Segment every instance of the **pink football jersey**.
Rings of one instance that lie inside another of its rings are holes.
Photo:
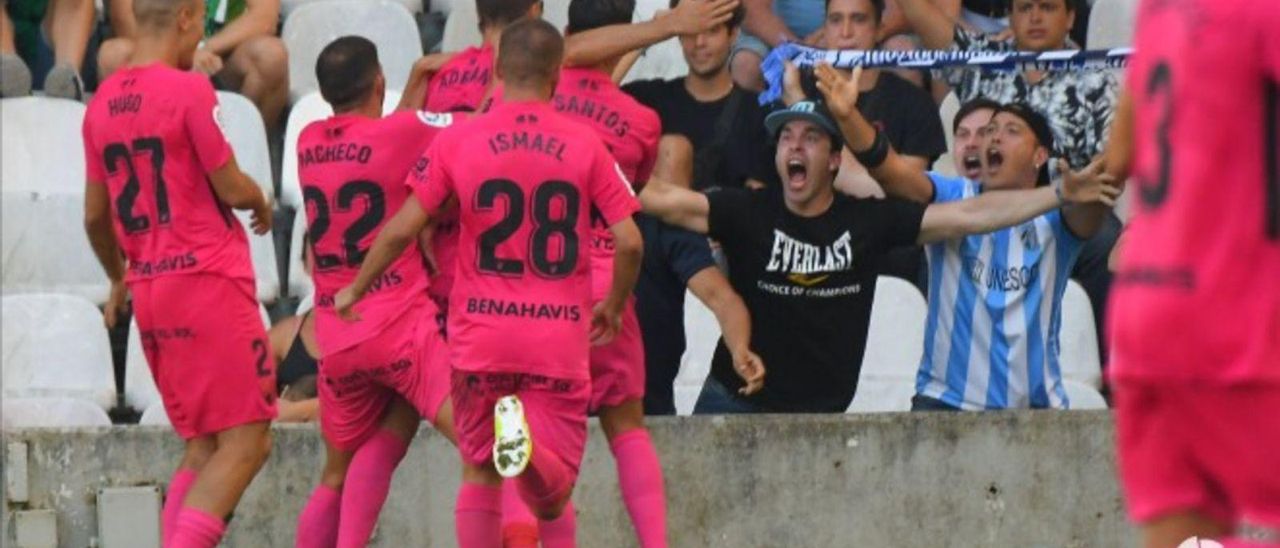
[[[1114,375],[1158,380],[1280,381],[1280,121],[1280,3],[1251,0],[1189,0],[1177,1],[1143,1],[1127,83],[1134,102],[1134,150],[1131,193],[1135,212],[1127,232],[1108,314],[1114,348]]]
[[[552,106],[538,101],[501,104],[487,115],[447,129],[429,150],[427,166],[411,175],[417,197],[428,212],[435,212],[452,196],[456,196],[461,220],[456,278],[450,299],[449,328],[450,346],[456,370],[524,372],[571,379],[588,379],[588,335],[591,313],[588,247],[591,208],[597,208],[608,224],[616,223],[635,213],[639,207],[626,178],[594,132],[555,112]]]

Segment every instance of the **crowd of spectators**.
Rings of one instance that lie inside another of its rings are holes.
[[[919,49],[987,51],[1078,49],[1084,42],[1090,4],[1087,0],[674,0],[654,18],[571,35],[566,44],[566,64],[588,66],[645,49],[675,37],[689,72],[676,79],[629,81],[622,89],[659,115],[665,138],[657,172],[670,182],[715,196],[721,188],[776,193],[788,173],[774,162],[778,136],[766,130],[765,117],[786,105],[760,105],[761,61],[779,43],[791,40],[826,49]],[[971,182],[983,179],[994,116],[1009,104],[1021,104],[1047,123],[1046,158],[1034,167],[1047,171],[1037,184],[1063,179],[1056,158],[1079,171],[1103,150],[1117,97],[1117,77],[1111,70],[990,72],[959,68],[934,71],[862,70],[856,82],[856,111],[887,140],[903,169],[919,173],[943,169]],[[644,221],[648,261],[637,291],[649,366],[649,413],[674,413],[670,386],[684,351],[683,302],[686,287],[720,316],[739,304],[728,280],[757,254],[735,243],[726,225],[748,232],[769,229],[753,201],[733,195],[712,200],[734,214],[711,215],[710,235],[726,239],[720,243],[647,217]],[[93,0],[8,0],[0,12],[0,97],[18,97],[38,91],[47,96],[81,100],[102,80],[129,61],[135,28],[132,0],[106,0],[101,23]],[[280,36],[281,0],[207,0],[205,35],[192,68],[210,77],[218,88],[243,94],[258,107],[272,142],[279,140],[290,103],[288,53]],[[1071,275],[1087,290],[1100,328],[1110,277],[1107,261],[1122,229],[1121,220],[1107,209],[1082,241]],[[314,328],[308,314],[285,317],[271,334],[278,359],[294,377],[281,380],[282,395],[314,395]],[[933,298],[924,250],[916,245],[918,225],[884,233],[884,252],[872,254],[874,273],[905,278]],[[788,382],[787,372],[769,372],[764,400],[734,400],[732,376],[720,364],[705,388],[703,411],[803,409],[779,401],[769,382]],[[885,198],[888,185],[847,146],[832,150],[834,187],[839,193],[857,198]],[[436,105],[455,100],[444,90],[427,88],[428,77],[457,60],[455,52],[431,53],[416,66],[404,96],[405,106]],[[812,394],[809,402],[824,401],[823,410],[835,410],[853,392],[858,363],[847,363],[853,381],[846,386],[832,386],[830,377],[812,382],[813,389],[832,393],[828,399]],[[825,348],[866,336],[829,330],[807,332],[795,352],[823,353]],[[811,70],[788,72],[790,102],[822,99]],[[521,16],[541,16],[543,5],[531,0],[476,0],[478,4],[512,4]],[[486,43],[462,54],[470,62],[491,60],[496,34],[485,30]],[[953,120],[940,118],[937,106],[951,92],[963,106]],[[925,203],[946,201],[951,183],[933,179],[934,194],[916,200]],[[796,328],[772,321],[755,321],[756,333]],[[728,278],[714,267],[713,252],[729,258]],[[290,416],[314,419],[315,409],[304,401]],[[865,332],[865,310],[849,325]],[[861,350],[834,354],[860,362]],[[952,131],[955,147],[948,151],[945,131]],[[950,151],[954,166],[936,164]],[[885,224],[903,221],[884,214]],[[1066,234],[1081,235],[1067,222]],[[621,81],[629,63],[614,76]],[[808,340],[822,334],[831,340]]]

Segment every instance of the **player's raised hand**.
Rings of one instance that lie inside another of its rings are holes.
[[[622,306],[613,304],[606,300],[598,303],[593,307],[591,329],[589,335],[589,341],[594,346],[602,346],[610,343],[621,329],[622,319]]]
[[[740,377],[745,381],[746,385],[739,389],[739,394],[746,396],[759,392],[763,387],[766,370],[762,359],[753,352],[747,350],[740,352],[734,352],[732,357],[735,370]]]
[[[664,21],[670,26],[670,33],[678,35],[694,35],[712,30],[730,21],[733,17],[734,11],[739,5],[739,0],[698,0],[682,2],[662,16]]]
[[[860,93],[858,86],[863,67],[856,67],[849,76],[835,69],[828,64],[820,64],[815,67],[815,75],[817,79],[817,88],[822,94],[828,108],[832,114],[838,118],[844,118],[850,116],[857,108],[856,104]]]
[[[1076,204],[1102,203],[1113,208],[1122,191],[1115,177],[1104,172],[1104,160],[1100,158],[1095,160],[1083,169],[1079,171],[1071,171],[1065,160],[1059,160],[1058,167],[1062,174],[1062,197],[1066,202]]]
[[[361,316],[354,309],[354,305],[361,299],[351,286],[344,287],[335,295],[334,306],[335,311],[340,318],[348,322],[355,322],[361,320]]]
[[[104,306],[103,312],[105,325],[109,329],[114,329],[118,323],[120,318],[128,309],[128,299],[129,295],[127,287],[123,282],[112,282],[108,298]]]

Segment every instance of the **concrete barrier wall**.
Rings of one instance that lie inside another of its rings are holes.
[[[1107,412],[1043,412],[968,414],[908,414],[683,418],[650,420],[650,428],[663,460],[668,498],[670,539],[675,547],[915,547],[1113,547],[1137,545],[1135,533],[1126,523],[1115,473],[1112,422]],[[30,503],[20,506],[5,502],[6,545],[12,545],[13,510],[50,509],[57,511],[60,547],[92,547],[97,530],[95,494],[100,487],[166,483],[180,452],[180,441],[166,429],[134,426],[72,431],[32,430],[5,433],[6,453],[15,441],[27,444]],[[453,504],[459,479],[458,457],[446,440],[424,427],[397,474],[372,547],[454,547]],[[224,547],[292,547],[295,519],[317,477],[324,453],[320,437],[312,426],[277,428],[274,453],[238,508]],[[576,498],[580,545],[586,547],[634,546],[632,530],[617,491],[613,461],[602,433],[594,422]]]

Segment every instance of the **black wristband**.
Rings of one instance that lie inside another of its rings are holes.
[[[881,165],[887,158],[890,148],[888,141],[883,132],[877,131],[875,138],[870,148],[864,151],[852,151],[855,157],[861,165],[868,169],[873,169]]]

